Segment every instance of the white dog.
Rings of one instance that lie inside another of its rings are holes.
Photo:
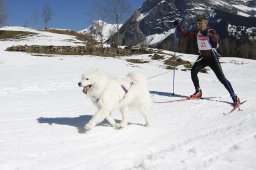
[[[92,129],[94,126],[102,121],[106,118],[111,125],[115,127],[122,128],[126,126],[128,122],[129,110],[131,106],[137,107],[139,111],[143,116],[145,120],[145,126],[149,126],[150,123],[148,115],[150,111],[151,100],[149,92],[147,89],[146,81],[144,77],[139,73],[131,72],[123,79],[117,79],[110,77],[98,69],[93,69],[87,73],[83,74],[81,80],[78,84],[81,87],[83,87],[83,91],[91,100],[93,104],[95,104],[98,110],[93,116],[91,120],[85,125],[85,129],[88,130]],[[116,108],[119,108],[121,112],[122,116],[122,120],[120,124],[116,124],[115,120],[111,116],[111,111]]]

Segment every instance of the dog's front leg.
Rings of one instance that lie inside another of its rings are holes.
[[[101,108],[100,110],[96,112],[90,121],[86,124],[84,128],[87,130],[89,130],[96,126],[96,124],[104,120],[105,119],[107,114],[109,114],[109,113],[108,109],[105,109]]]

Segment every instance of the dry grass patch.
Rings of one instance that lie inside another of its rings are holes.
[[[140,64],[147,63],[150,61],[147,61],[139,59],[128,59],[126,61],[131,63]]]
[[[0,30],[0,40],[15,39],[21,39],[26,37],[29,36],[35,35],[35,33],[28,32],[22,31],[14,31],[4,30]]]
[[[150,58],[153,60],[160,60],[164,59],[164,56],[162,55],[160,55],[156,53],[154,53],[154,55]]]
[[[170,69],[175,69],[173,68],[180,65],[184,65],[184,66],[186,65],[187,67],[191,67],[192,65],[189,61],[183,60],[180,58],[174,56],[164,61],[164,65],[165,64],[168,66],[165,68]]]
[[[172,57],[164,61],[164,64],[168,65],[165,67],[168,69],[173,69],[178,66],[181,65],[182,65],[186,68],[180,70],[185,71],[191,70],[193,65],[192,64],[191,62],[184,60],[180,59],[182,58],[176,57]],[[205,68],[203,69],[199,72],[204,73],[208,73],[207,71],[210,69]]]

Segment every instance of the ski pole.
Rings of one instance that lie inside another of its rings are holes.
[[[176,63],[176,48],[177,34],[177,26],[175,27],[174,36],[174,59],[175,59],[173,71],[173,93],[172,93],[174,96],[175,92],[174,94],[175,81],[175,77]]]

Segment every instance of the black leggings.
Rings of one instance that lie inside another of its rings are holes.
[[[200,88],[198,76],[197,75],[199,71],[200,71],[207,66],[208,66],[213,70],[219,81],[223,84],[230,94],[230,96],[235,96],[235,94],[231,84],[226,78],[223,72],[220,64],[218,59],[214,58],[216,57],[212,55],[212,56],[207,57],[199,56],[197,60],[194,64],[191,71],[191,76],[195,89],[199,89]]]

